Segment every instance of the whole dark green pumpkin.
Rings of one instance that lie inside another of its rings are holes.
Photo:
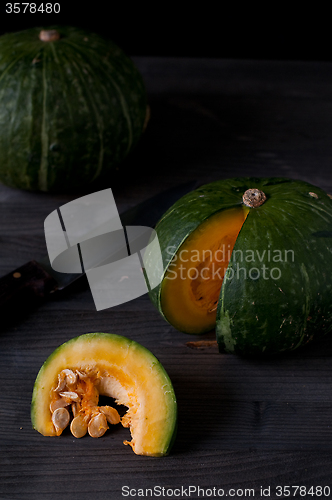
[[[0,180],[5,184],[23,189],[60,192],[87,185],[104,173],[116,168],[138,141],[143,129],[146,113],[146,92],[141,75],[131,60],[112,42],[92,33],[72,27],[57,27],[47,30],[36,28],[0,36]]]
[[[330,196],[321,189],[306,182],[282,178],[234,178],[207,184],[183,197],[168,210],[156,227],[163,257],[164,271],[159,278],[162,284],[150,291],[150,298],[166,320],[179,330],[196,335],[215,328],[220,351],[248,355],[274,354],[295,349],[332,330],[332,201]],[[151,252],[145,257],[146,267],[151,274],[156,269],[157,253]]]

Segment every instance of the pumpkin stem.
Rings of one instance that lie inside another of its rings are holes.
[[[243,203],[247,206],[253,208],[255,208],[263,204],[266,200],[266,196],[264,192],[258,189],[247,189],[243,195]]]
[[[55,30],[41,30],[39,34],[39,39],[42,41],[46,42],[50,42],[54,41],[59,40],[60,36],[59,32]]]
[[[199,341],[192,341],[186,342],[186,344],[189,348],[196,349],[202,349],[212,347],[218,347],[218,344],[216,340],[201,340]]]

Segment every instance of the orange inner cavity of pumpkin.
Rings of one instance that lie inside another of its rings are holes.
[[[161,304],[164,315],[172,325],[181,331],[189,333],[201,333],[213,329],[215,325],[217,307],[223,279],[228,266],[232,251],[241,228],[249,212],[246,207],[241,206],[216,213],[203,222],[184,242],[180,247],[168,268],[163,283],[161,293]]]

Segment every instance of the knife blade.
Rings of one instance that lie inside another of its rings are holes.
[[[77,273],[73,274],[56,272],[52,267],[48,255],[40,259],[31,261],[0,278],[0,305],[1,317],[7,320],[35,307],[53,294],[63,290],[77,280],[84,276],[84,273]],[[172,206],[180,197],[194,189],[197,185],[197,181],[190,181],[157,194],[119,215],[123,226],[132,225],[136,225],[154,227],[166,210]]]

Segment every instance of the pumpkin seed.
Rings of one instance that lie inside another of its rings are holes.
[[[63,408],[69,405],[71,403],[63,398],[58,398],[60,399],[53,400],[50,405],[50,410],[53,414],[57,409],[62,408]]]
[[[66,385],[69,387],[73,386],[76,384],[77,380],[77,374],[73,372],[73,371],[69,369],[62,370],[65,374]]]
[[[67,399],[65,400],[69,400],[69,404],[74,401],[78,403],[81,400],[79,396],[76,392],[71,391],[67,391],[65,392],[61,392],[60,395],[61,397]]]
[[[70,415],[67,409],[65,408],[59,408],[54,411],[54,412],[52,416],[52,422],[55,428],[57,436],[59,436],[69,423],[70,419]]]
[[[72,411],[73,417],[76,417],[77,416],[79,412],[79,408],[77,404],[74,401],[71,405],[71,409]]]
[[[86,380],[88,377],[89,376],[85,373],[79,370],[77,370],[75,371],[80,380]]]
[[[115,425],[119,423],[120,421],[120,416],[117,410],[114,408],[110,406],[100,406],[99,409],[106,417],[107,420],[110,424]]]
[[[99,413],[91,419],[88,425],[88,432],[91,437],[96,438],[100,437],[105,433],[108,428],[106,416],[102,413]]]
[[[72,433],[74,437],[79,438],[83,437],[87,432],[88,428],[88,425],[83,415],[77,415],[72,421],[70,427],[71,433]]]
[[[55,390],[55,392],[59,392],[63,391],[66,387],[72,387],[76,384],[77,378],[77,374],[75,374],[72,370],[68,369],[63,369],[58,375],[58,385]]]
[[[60,392],[64,390],[66,386],[65,378],[65,374],[62,373],[64,372],[60,372],[58,375],[58,384],[56,388],[55,387],[55,392]]]

